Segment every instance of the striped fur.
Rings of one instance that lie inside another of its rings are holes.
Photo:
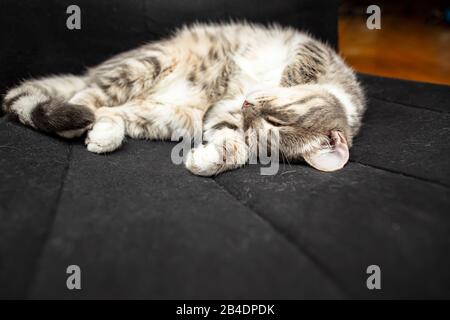
[[[118,55],[91,69],[81,76],[65,75],[25,81],[4,96],[3,112],[16,115],[20,122],[42,131],[55,133],[70,138],[87,133],[86,142],[88,150],[97,153],[111,152],[121,145],[125,137],[152,139],[170,139],[173,134],[181,131],[194,136],[202,135],[205,143],[191,150],[186,159],[186,167],[195,174],[212,175],[244,165],[261,146],[259,142],[275,132],[280,135],[279,150],[287,159],[298,159],[330,144],[330,131],[341,131],[350,145],[353,137],[359,130],[364,109],[364,96],[353,72],[331,48],[306,34],[293,29],[276,26],[268,27],[244,23],[198,24],[177,30],[173,36]],[[218,161],[222,157],[227,161]]]

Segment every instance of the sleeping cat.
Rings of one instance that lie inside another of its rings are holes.
[[[209,176],[244,165],[261,147],[261,141],[276,133],[278,150],[288,161],[303,160],[319,170],[332,171],[342,168],[348,160],[352,139],[359,129],[365,107],[363,94],[353,72],[331,48],[299,31],[274,25],[270,27],[244,23],[198,24],[180,29],[173,36],[118,55],[89,70],[81,76],[66,75],[26,81],[9,91],[4,98],[3,110],[18,117],[19,121],[36,129],[68,138],[78,137],[87,132],[86,143],[88,150],[95,153],[111,152],[120,147],[125,137],[152,139],[170,139],[174,132],[182,132],[192,136],[202,136],[203,143],[190,150],[185,158],[185,165],[193,174]]]

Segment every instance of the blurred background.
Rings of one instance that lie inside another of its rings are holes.
[[[450,85],[450,1],[436,0],[412,0],[408,1],[368,0],[342,0],[339,13],[339,46],[341,53],[352,67],[360,72],[382,76]],[[367,6],[377,4],[381,9],[381,29],[369,30],[366,25],[367,18],[371,15],[366,13]]]

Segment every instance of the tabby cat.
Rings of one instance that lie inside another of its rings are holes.
[[[297,30],[274,25],[266,26],[244,23],[198,24],[181,28],[170,37],[115,56],[79,76],[71,75],[54,76],[26,81],[9,91],[4,97],[3,110],[16,116],[21,123],[49,133],[55,133],[66,138],[78,137],[87,132],[86,140],[87,150],[96,153],[108,153],[120,147],[126,137],[152,139],[170,139],[175,132],[183,132],[192,136],[201,136],[203,142],[190,150],[185,157],[185,165],[193,174],[209,176],[244,165],[257,152],[261,141],[276,133],[279,153],[289,161],[303,160],[319,170],[332,171],[342,168],[348,160],[352,139],[359,130],[365,106],[363,93],[353,72],[330,47]]]

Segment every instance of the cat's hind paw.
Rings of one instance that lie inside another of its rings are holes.
[[[96,123],[93,128],[89,131],[85,142],[87,146],[88,151],[96,153],[105,153],[113,151],[120,147],[124,139],[125,133],[123,123],[117,123],[109,120],[105,121],[102,120]]]

